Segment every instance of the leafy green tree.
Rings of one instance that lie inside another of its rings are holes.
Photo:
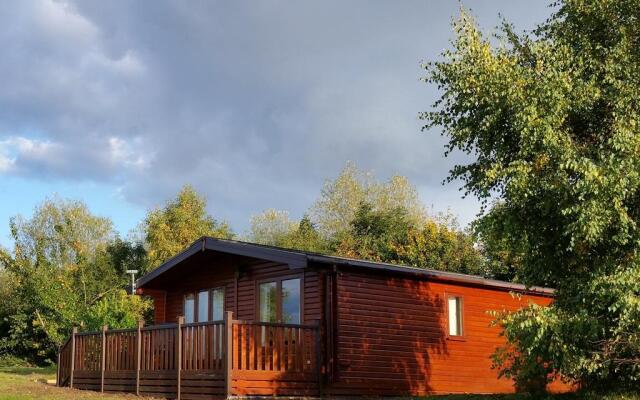
[[[315,226],[306,214],[300,221],[298,225],[285,236],[283,242],[283,247],[291,248],[306,251],[322,253],[328,252],[327,242],[322,238]]]
[[[249,234],[248,240],[255,243],[300,250],[320,252],[327,251],[326,242],[323,240],[315,226],[306,214],[298,224],[289,218],[288,212],[271,209],[267,209],[261,214],[253,217],[251,221],[251,230]]]
[[[519,349],[540,349],[535,332],[542,325],[546,326],[545,345],[560,350],[544,352],[527,351],[519,356],[553,366],[553,371],[589,384],[632,384],[640,378],[640,324],[637,299],[640,246],[640,102],[640,29],[639,0],[614,0],[600,1],[568,0],[557,2],[557,11],[532,34],[519,34],[505,22],[495,38],[485,38],[466,11],[454,25],[456,38],[441,60],[427,65],[428,81],[440,87],[442,95],[432,110],[422,114],[427,121],[425,128],[442,127],[449,139],[448,152],[462,151],[472,155],[472,162],[455,166],[449,180],[461,179],[466,192],[488,204],[497,201],[500,206],[488,209],[477,225],[481,237],[495,242],[488,245],[508,253],[503,255],[514,261],[516,279],[530,285],[549,285],[557,288],[555,304],[543,313],[530,308],[522,312],[526,322],[516,317],[502,319],[507,337]],[[518,366],[507,361],[502,368]]]
[[[83,203],[58,199],[50,199],[38,206],[30,220],[20,216],[11,219],[11,230],[15,245],[13,253],[1,251],[3,289],[6,293],[6,300],[0,308],[0,352],[26,357],[37,362],[45,362],[54,356],[56,348],[69,334],[74,325],[86,329],[90,311],[108,299],[125,285],[126,277],[121,271],[126,267],[118,249],[124,245],[115,237],[109,219],[92,215]],[[126,321],[140,319],[139,309],[132,307],[122,309],[130,311]],[[141,300],[131,297],[121,300],[136,303]]]
[[[496,270],[488,264],[480,251],[476,248],[473,235],[468,232],[461,230],[456,226],[434,218],[426,220],[421,226],[411,228],[407,233],[407,243],[398,249],[400,263],[422,268],[477,275],[496,279]]]
[[[493,276],[494,271],[490,269],[480,253],[474,246],[473,236],[460,230],[450,215],[428,216],[418,197],[416,190],[404,176],[394,176],[386,182],[379,182],[372,174],[361,171],[352,163],[348,163],[337,178],[326,182],[319,198],[310,210],[312,217],[306,215],[298,224],[290,219],[287,212],[270,209],[252,218],[248,240],[263,244],[369,260],[411,265],[417,267]]]
[[[420,202],[416,189],[403,176],[394,176],[386,182],[378,182],[371,172],[364,172],[358,169],[354,163],[348,162],[337,178],[333,180],[327,180],[322,188],[320,196],[310,210],[310,217],[325,240],[338,237],[343,233],[350,229],[350,223],[354,218],[356,212],[362,203],[370,204],[375,210],[389,210],[401,208],[405,209],[410,220],[417,223],[423,219],[425,215],[424,208]]]
[[[340,241],[336,247],[336,254],[348,257],[365,259],[374,261],[399,262],[398,248],[407,244],[408,239],[407,234],[411,226],[405,208],[396,208],[391,210],[375,211],[370,203],[362,203],[357,209],[351,224],[351,229],[340,237]]]
[[[251,218],[251,228],[248,239],[252,242],[266,245],[277,246],[283,246],[287,236],[291,231],[295,229],[295,223],[290,219],[287,211],[268,209],[261,214],[255,215]]]
[[[505,220],[499,217],[503,209],[501,204],[497,203],[493,207],[491,211],[493,218],[482,218],[473,222],[472,227],[478,247],[485,260],[485,267],[493,278],[506,281],[517,281],[518,279],[516,272],[521,262],[521,255],[523,251],[521,247],[524,243],[518,238],[504,233],[508,226]]]
[[[152,306],[149,301],[140,296],[131,296],[124,290],[120,289],[112,292],[102,298],[88,309],[85,321],[86,329],[95,331],[106,325],[114,329],[129,328],[136,325],[141,316],[145,315]]]
[[[348,234],[343,235],[335,250],[336,254],[343,256],[406,265],[423,268],[482,275],[488,275],[484,268],[484,261],[479,251],[475,249],[473,239],[470,234],[462,232],[442,221],[427,219],[420,225],[413,224],[405,209],[399,208],[377,212],[370,204],[362,203],[358,209]]]
[[[198,194],[191,186],[185,185],[175,199],[169,201],[164,207],[155,209],[149,212],[144,223],[144,231],[149,265],[151,269],[155,268],[171,257],[177,254],[200,237],[207,236],[230,239],[234,234],[226,223],[217,221],[206,212],[206,199]]]

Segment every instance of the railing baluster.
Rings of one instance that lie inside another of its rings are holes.
[[[101,362],[100,369],[101,373],[100,392],[104,392],[105,367],[106,365],[106,332],[109,326],[105,325],[102,327],[101,342],[101,355],[100,364]]]
[[[232,381],[233,359],[233,342],[234,338],[233,333],[233,314],[230,310],[224,313],[224,341],[225,345],[224,350],[224,362],[225,384],[225,397],[228,398],[232,395]]]
[[[78,371],[89,371],[95,376],[96,391],[99,373],[100,391],[114,390],[111,371],[126,371],[130,375],[116,378],[124,381],[116,385],[130,385],[132,392],[135,375],[135,393],[140,395],[152,389],[144,384],[148,371],[155,371],[151,376],[166,371],[176,371],[176,397],[182,397],[183,386],[183,371],[214,371],[225,376],[225,392],[232,395],[233,371],[297,372],[305,374],[305,379],[317,380],[319,390],[322,391],[323,378],[322,331],[318,322],[313,325],[288,324],[246,321],[233,321],[233,313],[225,313],[224,321],[216,321],[187,324],[181,323],[171,326],[144,327],[140,322],[137,329],[109,330],[105,326],[100,333],[75,333],[59,350],[57,378],[60,385],[66,384],[83,387],[76,378]]]
[[[70,370],[70,388],[73,388],[74,380],[75,357],[76,343],[76,341],[77,327],[74,327],[72,331],[71,344],[71,354],[70,358],[71,360],[70,365],[71,363]]]
[[[184,316],[178,317],[177,336],[178,349],[177,350],[177,399],[180,400],[181,398],[181,379],[182,357],[182,326],[184,322]]]

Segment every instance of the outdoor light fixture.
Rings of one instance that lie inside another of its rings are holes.
[[[131,275],[131,295],[135,294],[135,275],[140,271],[138,270],[126,270],[126,274],[127,273]]]

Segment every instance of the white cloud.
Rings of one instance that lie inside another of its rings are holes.
[[[114,166],[123,166],[138,169],[143,169],[149,166],[151,155],[143,154],[141,151],[141,142],[139,139],[132,142],[128,142],[122,138],[114,137],[109,137],[108,142],[110,159]]]
[[[15,160],[15,159],[10,158],[5,154],[0,153],[0,173],[7,173],[12,171],[14,166]]]
[[[185,183],[191,183],[209,197],[211,211],[242,228],[250,215],[264,208],[290,209],[293,216],[300,215],[316,196],[324,178],[337,174],[348,158],[384,177],[397,173],[406,175],[421,189],[425,202],[443,210],[458,196],[457,187],[439,185],[454,161],[442,159],[444,140],[437,133],[420,134],[417,113],[427,108],[436,93],[417,79],[424,73],[418,67],[420,59],[435,57],[448,42],[450,17],[458,12],[458,3],[352,1],[291,2],[285,7],[274,7],[271,2],[193,2],[153,1],[83,2],[40,0],[24,0],[17,3],[0,3],[0,47],[4,50],[0,62],[0,172],[36,179],[88,180],[116,184],[128,200],[148,207],[160,203]],[[482,2],[481,19],[495,25],[498,11],[517,21],[540,21],[549,13],[545,6],[524,2]],[[474,210],[473,205],[456,204]]]
[[[79,41],[89,44],[98,37],[99,32],[96,26],[89,20],[77,12],[73,4],[66,1],[46,0],[39,0],[32,3],[31,14],[34,23],[31,28],[39,28],[42,33],[50,37],[62,40],[69,40],[75,43]]]

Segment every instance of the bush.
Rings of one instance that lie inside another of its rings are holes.
[[[110,293],[97,302],[88,310],[85,329],[91,331],[95,331],[100,330],[103,325],[107,325],[109,328],[118,329],[135,327],[139,319],[151,308],[151,301],[140,296],[129,296],[125,290],[118,290]]]

